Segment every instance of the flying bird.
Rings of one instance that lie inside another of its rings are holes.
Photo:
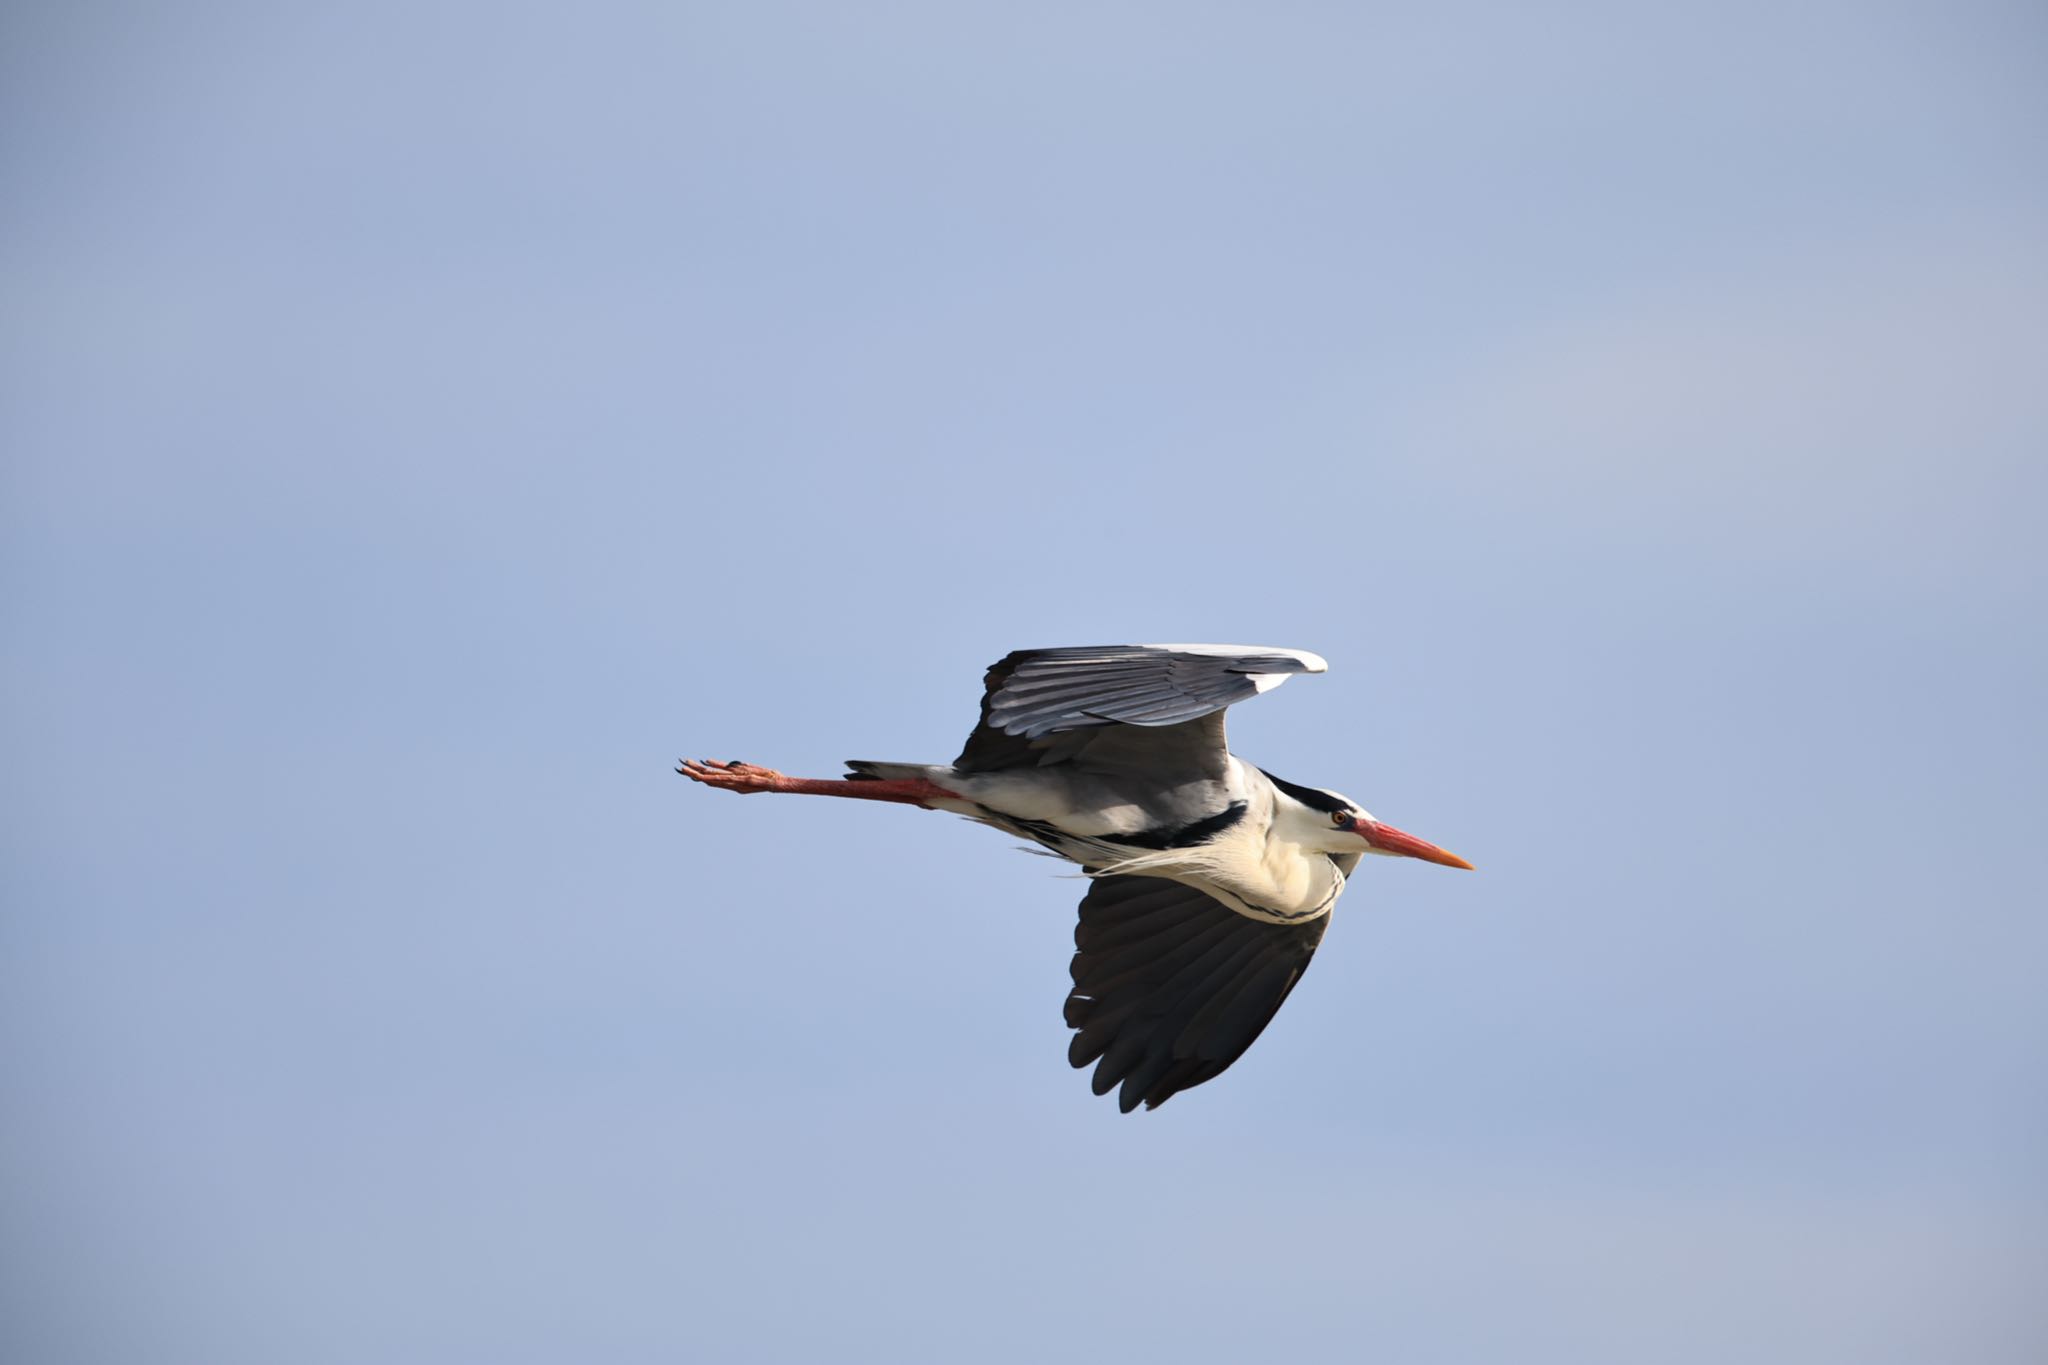
[[[1228,752],[1223,711],[1298,674],[1325,672],[1323,658],[1301,650],[1222,645],[1122,645],[1021,650],[987,670],[980,720],[952,765],[851,761],[845,779],[797,779],[750,763],[684,760],[677,771],[699,783],[743,794],[778,792],[897,802],[958,814],[1024,839],[1080,866],[1092,881],[1080,905],[1066,1014],[1073,1067],[1095,1066],[1091,1087],[1098,1096],[1119,1087],[1119,1109],[1150,1108],[1223,1072],[1251,1045],[1288,996],[1324,935],[1332,908],[1365,854],[1402,856],[1469,870],[1466,860],[1374,818],[1348,797],[1275,777]]]

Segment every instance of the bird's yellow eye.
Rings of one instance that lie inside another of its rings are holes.
[[[1332,813],[1333,824],[1338,827],[1343,827],[1349,824],[1352,818],[1350,812],[1341,810]]]

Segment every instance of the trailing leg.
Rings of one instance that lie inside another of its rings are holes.
[[[831,796],[929,806],[934,800],[959,799],[956,794],[925,778],[871,779],[821,779],[793,778],[767,768],[738,761],[722,762],[707,759],[680,761],[677,772],[700,783],[741,794],[769,792]]]

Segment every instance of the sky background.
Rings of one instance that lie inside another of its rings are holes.
[[[596,4],[366,4],[16,4],[0,23],[0,610],[4,610],[4,903],[0,924],[0,1355],[25,1365],[1126,1360],[2001,1365],[2048,1359],[2048,154],[2048,21],[2036,5]],[[1332,668],[1232,713],[1240,753],[1471,857],[1479,873],[1377,861],[1356,879],[1302,988],[1227,1077],[1127,1118],[1063,1061],[1074,881],[966,822],[887,806],[726,798],[676,778],[678,755],[736,756],[815,776],[850,758],[945,761],[968,731],[984,666],[1013,647],[1163,638],[1313,648]]]

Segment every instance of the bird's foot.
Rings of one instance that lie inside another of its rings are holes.
[[[789,779],[774,770],[736,760],[727,762],[705,759],[680,761],[677,770],[681,774],[703,784],[743,794],[785,790]]]

